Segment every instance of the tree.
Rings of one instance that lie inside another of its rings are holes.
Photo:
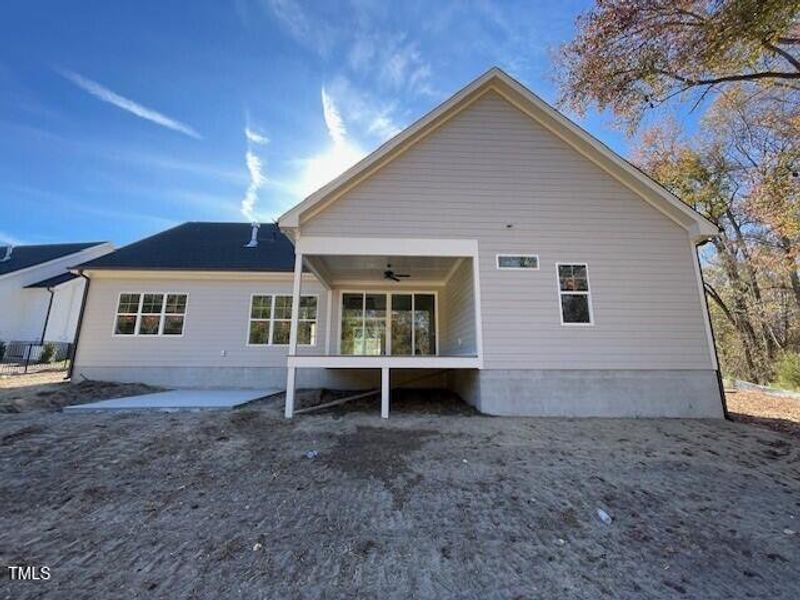
[[[596,0],[596,7],[578,17],[576,38],[561,48],[559,71],[560,103],[582,113],[593,102],[602,110],[610,109],[628,125],[630,131],[634,130],[647,110],[664,104],[667,100],[694,92],[698,103],[710,92],[748,81],[800,91],[800,0]]]
[[[772,104],[759,105],[750,98],[723,94],[702,121],[699,135],[687,140],[672,122],[645,131],[633,160],[684,201],[721,228],[723,235],[710,241],[715,251],[705,259],[706,290],[711,301],[720,350],[728,371],[754,381],[770,381],[776,359],[787,350],[797,349],[800,342],[800,304],[797,257],[800,252],[800,238],[796,226],[798,222],[797,186],[793,170],[787,167],[788,157],[797,156],[800,136],[790,128],[773,125],[783,118],[771,111]]]

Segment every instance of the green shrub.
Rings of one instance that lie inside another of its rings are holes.
[[[0,341],[0,360],[2,360],[5,354],[6,350],[6,343],[2,341]]]
[[[44,345],[39,358],[39,362],[44,364],[53,362],[56,352],[56,346],[52,343],[46,343]]]
[[[794,352],[786,352],[779,361],[776,366],[776,375],[775,386],[786,389],[800,390],[800,353]]]

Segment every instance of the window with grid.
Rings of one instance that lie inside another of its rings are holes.
[[[254,295],[251,300],[249,333],[248,342],[252,345],[288,345],[290,340],[292,301],[292,295]],[[298,332],[298,345],[315,345],[316,341],[317,319],[317,296],[301,296],[299,309]]]
[[[561,316],[562,325],[592,325],[592,310],[588,274],[588,268],[586,264],[557,264],[558,275],[559,293]]]
[[[183,332],[187,302],[187,294],[159,293],[121,293],[119,298],[116,315],[114,334],[122,336],[181,336]]]

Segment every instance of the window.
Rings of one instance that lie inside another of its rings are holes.
[[[383,355],[387,354],[386,334],[387,312],[387,295],[383,293],[344,293],[342,297],[342,327],[341,350],[342,354],[355,355]]]
[[[534,255],[515,255],[499,254],[497,257],[497,268],[501,270],[539,270],[539,263],[538,256]]]
[[[251,345],[288,345],[290,340],[292,304],[292,295],[253,295],[251,300],[248,342]],[[300,300],[298,328],[298,345],[316,345],[317,296],[302,296]]]
[[[584,264],[557,264],[561,317],[562,325],[591,325],[593,320],[588,277],[588,266]]]
[[[167,336],[182,336],[187,303],[187,294],[153,293],[122,293],[119,297],[114,330],[114,335]]]
[[[348,355],[436,355],[436,296],[432,293],[404,292],[398,293],[368,292],[342,293],[342,303],[340,353]]]

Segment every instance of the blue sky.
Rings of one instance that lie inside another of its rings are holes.
[[[474,1],[403,1],[300,2],[296,0],[169,0],[128,2],[85,0],[79,2],[6,0],[0,10],[0,221],[0,243],[51,243],[63,241],[110,240],[119,246],[187,220],[270,220],[492,66],[500,66],[551,103],[555,98],[551,57],[558,45],[572,37],[575,18],[589,3],[577,0],[526,2]],[[629,145],[607,116],[591,114],[577,122],[624,155]]]

